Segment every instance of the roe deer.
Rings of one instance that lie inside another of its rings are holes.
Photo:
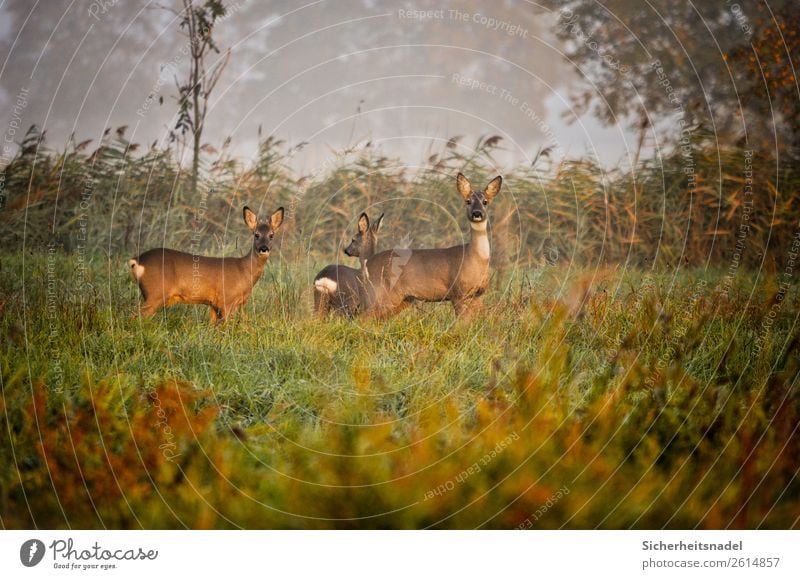
[[[381,252],[372,257],[366,267],[365,278],[369,280],[370,302],[366,315],[376,317],[388,317],[395,314],[416,300],[434,302],[451,301],[457,316],[467,314],[480,304],[480,298],[488,286],[489,274],[490,247],[487,228],[488,224],[487,204],[499,193],[502,183],[501,176],[495,177],[483,191],[474,191],[466,178],[460,172],[457,177],[457,189],[466,202],[466,213],[471,229],[470,243],[447,248],[410,250],[398,249]]]
[[[315,311],[319,317],[323,317],[331,311],[347,317],[352,317],[364,309],[368,300],[365,282],[362,276],[368,259],[372,257],[375,252],[378,234],[384,216],[383,213],[371,227],[367,213],[362,213],[358,221],[357,231],[351,242],[344,250],[345,255],[359,258],[361,269],[356,269],[341,265],[328,265],[317,274],[314,281],[314,293]]]
[[[282,207],[275,211],[268,222],[260,221],[252,210],[244,206],[243,213],[244,221],[254,235],[252,248],[249,254],[241,257],[216,258],[199,256],[165,248],[152,249],[129,261],[131,272],[138,284],[144,301],[140,311],[143,317],[151,317],[160,307],[176,304],[205,304],[211,308],[211,322],[224,321],[230,317],[238,307],[246,302],[263,271],[271,250],[274,234],[283,222],[284,211]]]

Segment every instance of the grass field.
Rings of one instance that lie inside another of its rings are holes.
[[[457,322],[449,305],[420,305],[387,322],[315,320],[311,314],[310,280],[329,259],[315,255],[305,261],[274,254],[249,303],[226,326],[209,327],[205,308],[176,306],[147,321],[131,317],[139,298],[122,256],[35,250],[4,255],[0,261],[2,393],[0,412],[0,520],[3,527],[140,528],[653,528],[796,528],[800,525],[798,349],[798,286],[785,271],[757,275],[686,269],[671,270],[575,269],[566,265],[515,267],[494,274],[484,313],[470,323]]]
[[[194,194],[173,149],[137,149],[120,126],[89,150],[89,141],[51,150],[34,126],[3,173],[7,196],[0,218],[1,414],[0,524],[4,527],[213,528],[688,528],[795,528],[800,526],[800,448],[798,226],[800,180],[795,166],[731,148],[717,149],[701,138],[691,144],[692,181],[688,181],[685,150],[641,162],[635,171],[603,168],[590,158],[551,163],[544,153],[531,165],[504,172],[503,190],[491,207],[492,279],[484,312],[469,323],[457,322],[449,305],[419,305],[386,322],[313,319],[312,276],[339,255],[360,211],[387,212],[378,247],[432,247],[463,243],[462,204],[452,177],[460,170],[482,187],[495,173],[500,136],[483,136],[471,147],[454,136],[415,171],[368,146],[342,153],[318,172],[298,177],[287,166],[287,146],[268,136],[249,165],[231,157],[224,147],[204,168],[203,188]],[[146,321],[133,317],[140,295],[127,270],[127,258],[159,245],[210,255],[240,255],[249,246],[240,214],[244,204],[267,213],[284,204],[288,215],[276,249],[248,304],[223,327],[210,327],[205,307],[175,306]]]

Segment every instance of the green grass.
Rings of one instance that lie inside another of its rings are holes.
[[[83,274],[76,254],[31,252],[3,257],[0,266],[2,394],[0,413],[0,521],[4,527],[305,528],[459,528],[798,527],[800,503],[796,456],[800,455],[797,339],[798,291],[796,283],[777,301],[780,277],[739,275],[730,293],[719,292],[724,272],[579,270],[559,266],[495,272],[484,313],[468,324],[455,319],[450,305],[421,304],[386,322],[313,319],[310,280],[325,260],[272,259],[249,301],[226,326],[211,327],[204,307],[175,306],[146,321],[134,317],[139,295],[121,257],[92,256]]]

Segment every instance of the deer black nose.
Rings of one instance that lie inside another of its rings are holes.
[[[267,253],[269,250],[268,246],[264,245],[262,245],[257,249],[262,253]]]
[[[476,220],[484,218],[483,217],[483,212],[481,211],[472,211],[472,218]]]

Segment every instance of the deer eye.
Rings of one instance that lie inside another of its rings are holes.
[[[260,233],[257,232],[254,234],[256,239],[259,239],[261,237]]]
[[[270,232],[268,237],[271,239],[274,237],[274,233]]]
[[[487,206],[488,204],[488,200],[484,199],[483,198],[482,202],[484,206]]]

